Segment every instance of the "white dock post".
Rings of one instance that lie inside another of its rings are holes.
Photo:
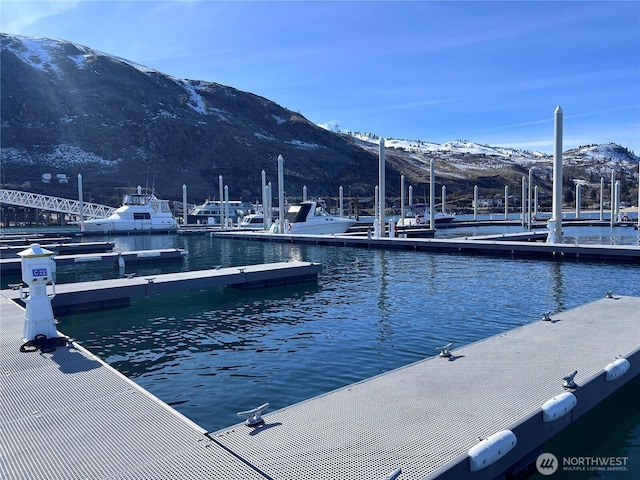
[[[435,160],[431,158],[430,163],[430,229],[435,231]]]
[[[401,187],[400,185],[401,193],[401,194],[400,217],[397,224],[405,225],[404,220],[405,195],[405,174],[401,175]]]
[[[307,187],[305,184],[303,187],[303,202],[306,202],[308,199],[308,192]]]
[[[266,230],[268,227],[267,202],[267,197],[266,199],[267,194],[266,189],[266,174],[263,169],[261,172],[261,191],[262,195],[263,217],[263,230]]]
[[[447,190],[446,185],[443,185],[441,189],[441,199],[442,197],[441,206],[441,211],[442,213],[446,213],[446,196]]]
[[[344,199],[343,195],[344,191],[343,190],[343,186],[340,186],[339,189],[339,217],[342,218],[343,218],[343,213]]]
[[[413,187],[410,185],[408,189],[408,203],[409,205],[413,205]]]
[[[562,163],[563,123],[563,109],[558,105],[554,113],[554,152],[553,175],[552,218],[553,224],[549,223],[549,229],[553,228],[553,243],[562,243]],[[551,231],[547,240],[549,243],[551,236]]]
[[[284,202],[284,160],[282,156],[283,155],[279,155],[277,160],[278,162],[278,183],[279,205],[279,233],[284,233],[284,219],[285,215]]]
[[[229,190],[227,185],[225,185],[224,188],[224,209],[225,225],[225,229],[231,226],[231,221],[229,213]]]
[[[378,217],[379,221],[379,236],[385,236],[385,225],[386,221],[385,214],[386,210],[385,199],[385,139],[381,137],[379,144],[379,182],[378,186],[379,190],[379,213]]]
[[[521,198],[521,226],[524,228],[526,225],[526,202],[527,190],[526,177],[522,175]]]
[[[537,217],[538,213],[538,185],[535,185],[534,190],[534,198],[533,213],[534,217]]]
[[[478,187],[476,184],[474,187],[474,198],[473,202],[474,210],[474,218],[473,216],[474,221],[478,219],[477,218],[478,212],[477,213],[478,205]]]
[[[528,174],[527,197],[527,220],[528,230],[531,230],[532,212],[532,178],[533,180],[532,173],[533,169],[530,167]]]
[[[615,221],[618,222],[620,221],[620,207],[621,187],[620,180],[617,180],[615,184]]]
[[[224,197],[223,180],[223,176],[219,174],[219,218],[220,228],[224,228],[223,227],[226,223],[223,213],[223,203]]]
[[[139,196],[142,192],[141,186],[139,184],[137,187],[137,193]]]
[[[186,184],[183,184],[182,188],[183,196],[183,225],[187,226],[187,188]]]
[[[600,201],[599,220],[602,221],[604,220],[604,179],[605,178],[601,177],[600,184]]]
[[[270,181],[267,186],[268,201],[269,211],[269,218],[270,224],[273,224],[273,193],[272,182]]]
[[[380,232],[379,209],[379,187],[376,185],[374,189],[374,225],[373,223],[374,231],[374,238],[380,237]]]
[[[79,174],[77,175],[78,183],[78,188],[79,208],[80,226],[81,232],[85,232],[84,217],[83,192],[82,177],[83,175]]]
[[[581,185],[580,183],[576,183],[575,194],[575,205],[576,209],[575,214],[576,219],[580,219],[581,215]]]
[[[48,338],[61,337],[56,328],[51,304],[51,300],[55,295],[55,286],[54,277],[55,269],[54,252],[42,248],[39,244],[35,243],[29,248],[18,253],[21,258],[22,281],[29,286],[29,294],[24,296],[20,287],[20,297],[26,304],[25,320],[23,331],[23,340],[28,341],[36,340],[36,336],[44,335]],[[48,282],[52,284],[53,293],[50,297],[46,291]]]
[[[507,220],[508,218],[508,201],[509,189],[508,185],[505,185],[504,192],[504,219]]]

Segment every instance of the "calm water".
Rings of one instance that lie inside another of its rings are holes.
[[[316,283],[249,291],[224,288],[134,300],[129,308],[61,318],[60,330],[74,338],[111,365],[208,430],[217,430],[241,421],[234,413],[267,402],[277,409],[436,354],[438,345],[454,341],[454,348],[539,319],[541,312],[565,310],[603,297],[609,289],[620,295],[640,296],[640,265],[562,262],[313,246],[225,240],[174,235],[166,236],[112,237],[118,250],[178,247],[191,252],[181,264],[126,269],[139,275],[290,260],[322,262],[323,272]],[[634,381],[625,391],[554,439],[546,449],[557,455],[629,456],[629,470],[614,475],[595,472],[569,474],[569,478],[640,478],[640,382]],[[577,232],[565,228],[565,236],[583,243],[637,243],[638,233],[632,229],[582,228]],[[58,269],[58,283],[118,276],[116,271]],[[438,231],[438,236],[450,236],[453,231]],[[488,232],[475,230],[463,236]]]

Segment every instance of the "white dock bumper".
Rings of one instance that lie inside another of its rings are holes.
[[[481,441],[469,450],[468,454],[470,458],[470,471],[478,471],[494,463],[507,454],[510,450],[514,448],[517,442],[517,438],[513,432],[509,430],[502,430]]]
[[[620,377],[626,373],[630,368],[630,364],[628,360],[623,358],[621,358],[609,364],[605,367],[606,381],[611,381],[616,379]]]
[[[570,412],[577,404],[577,399],[573,393],[568,392],[564,392],[550,399],[541,406],[543,413],[543,422],[550,422],[558,419]]]

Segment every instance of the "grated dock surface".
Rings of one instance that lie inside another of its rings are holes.
[[[553,316],[553,322],[539,321],[452,351],[454,357],[450,359],[434,357],[263,416],[266,425],[253,430],[241,425],[217,432],[213,437],[276,479],[381,479],[398,468],[402,469],[401,480],[426,478],[463,455],[482,438],[508,428],[539,411],[544,402],[564,391],[562,377],[577,369],[576,380],[578,384],[603,371],[604,367],[618,357],[637,351],[640,344],[640,298],[621,297],[615,300],[605,299]]]
[[[8,480],[19,479],[145,479],[264,479],[264,477],[208,438],[202,429],[80,347],[60,347],[51,353],[20,353],[24,311],[0,295],[0,439],[0,478]]]

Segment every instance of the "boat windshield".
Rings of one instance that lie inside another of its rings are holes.
[[[298,223],[305,222],[307,218],[309,212],[312,207],[312,203],[303,203],[300,205],[291,206],[288,211],[285,215],[284,220],[289,222],[290,224],[294,223]]]
[[[124,198],[124,205],[146,205],[149,201],[152,195],[147,194],[127,194]]]

